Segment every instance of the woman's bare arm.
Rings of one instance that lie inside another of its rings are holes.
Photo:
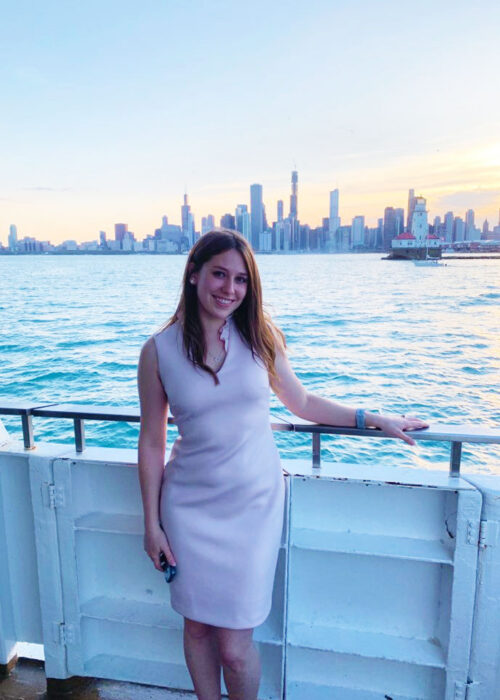
[[[279,381],[273,383],[273,387],[277,396],[290,411],[301,418],[317,423],[340,426],[356,426],[356,408],[349,407],[311,393],[306,390],[294,373],[284,349],[278,345],[275,366]],[[397,416],[386,416],[374,413],[365,412],[365,423],[367,427],[376,427],[382,429],[387,434],[401,439],[413,446],[416,442],[402,431],[427,427],[428,424],[418,418]]]
[[[168,401],[159,375],[157,355],[154,339],[150,338],[143,346],[140,356],[138,368],[138,385],[141,413],[141,419],[138,452],[139,477],[143,504],[145,531],[145,549],[153,561],[157,569],[161,570],[159,559],[160,551],[163,551],[170,564],[175,564],[165,536],[160,525],[160,493],[164,468]]]

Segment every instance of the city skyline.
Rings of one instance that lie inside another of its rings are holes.
[[[160,226],[144,234],[132,231],[126,222],[114,223],[114,239],[103,230],[99,230],[99,238],[81,242],[69,238],[55,245],[52,241],[19,234],[16,224],[10,224],[7,245],[0,244],[0,253],[88,252],[103,252],[180,253],[188,250],[198,238],[214,228],[221,227],[239,231],[256,252],[325,252],[329,253],[354,251],[391,251],[396,240],[396,247],[416,245],[407,240],[422,241],[427,237],[441,242],[436,245],[443,246],[475,243],[492,244],[495,249],[500,242],[500,209],[498,223],[485,220],[481,223],[473,208],[467,209],[463,217],[457,212],[449,211],[435,216],[430,224],[426,199],[413,188],[408,190],[407,207],[384,206],[383,217],[378,217],[376,226],[368,226],[364,215],[356,215],[348,222],[342,221],[339,189],[330,190],[328,216],[322,217],[322,226],[314,227],[299,219],[299,175],[297,170],[292,170],[290,180],[289,208],[287,214],[283,199],[277,200],[275,209],[276,217],[266,213],[262,184],[252,183],[249,189],[250,205],[239,203],[233,210],[222,215],[218,223],[212,214],[201,217],[201,227],[196,227],[196,217],[191,208],[188,194],[184,193],[180,213],[181,225],[171,222],[166,214],[162,214]]]
[[[0,49],[2,84],[2,170],[0,174],[0,237],[13,222],[26,234],[59,242],[68,238],[84,241],[124,220],[142,236],[155,228],[162,213],[173,217],[186,191],[197,219],[212,213],[216,220],[239,204],[249,204],[248,185],[262,183],[268,213],[282,199],[288,212],[289,192],[288,171],[298,170],[301,176],[299,219],[319,227],[331,189],[341,189],[343,221],[362,215],[372,227],[383,213],[382,203],[405,208],[409,185],[426,196],[430,217],[450,210],[463,212],[472,207],[478,218],[495,221],[500,202],[500,151],[497,121],[500,99],[496,86],[499,64],[496,29],[500,24],[500,5],[490,0],[475,6],[462,0],[423,1],[415,7],[391,0],[349,2],[322,0],[307,4],[292,0],[285,7],[256,0],[251,3],[153,0],[143,7],[131,2],[65,4],[51,0],[39,6],[22,0],[3,9],[4,40]]]

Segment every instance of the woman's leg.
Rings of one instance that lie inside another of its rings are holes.
[[[194,686],[198,700],[221,700],[220,664],[215,627],[184,618],[184,649],[186,661]]]
[[[228,691],[230,700],[257,700],[257,696],[261,671],[259,654],[252,640],[253,629],[237,630],[222,628],[215,628],[218,641],[220,658],[223,669],[224,678]]]

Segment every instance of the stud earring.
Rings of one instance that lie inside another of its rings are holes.
[[[191,277],[189,281],[190,281],[190,283],[194,285],[195,283],[195,278],[193,277]]]

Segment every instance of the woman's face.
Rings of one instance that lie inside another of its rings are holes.
[[[189,279],[196,283],[200,317],[209,320],[217,319],[223,321],[237,309],[244,300],[248,285],[248,274],[243,257],[238,251],[231,249],[213,257],[203,265],[199,272],[193,272]]]

